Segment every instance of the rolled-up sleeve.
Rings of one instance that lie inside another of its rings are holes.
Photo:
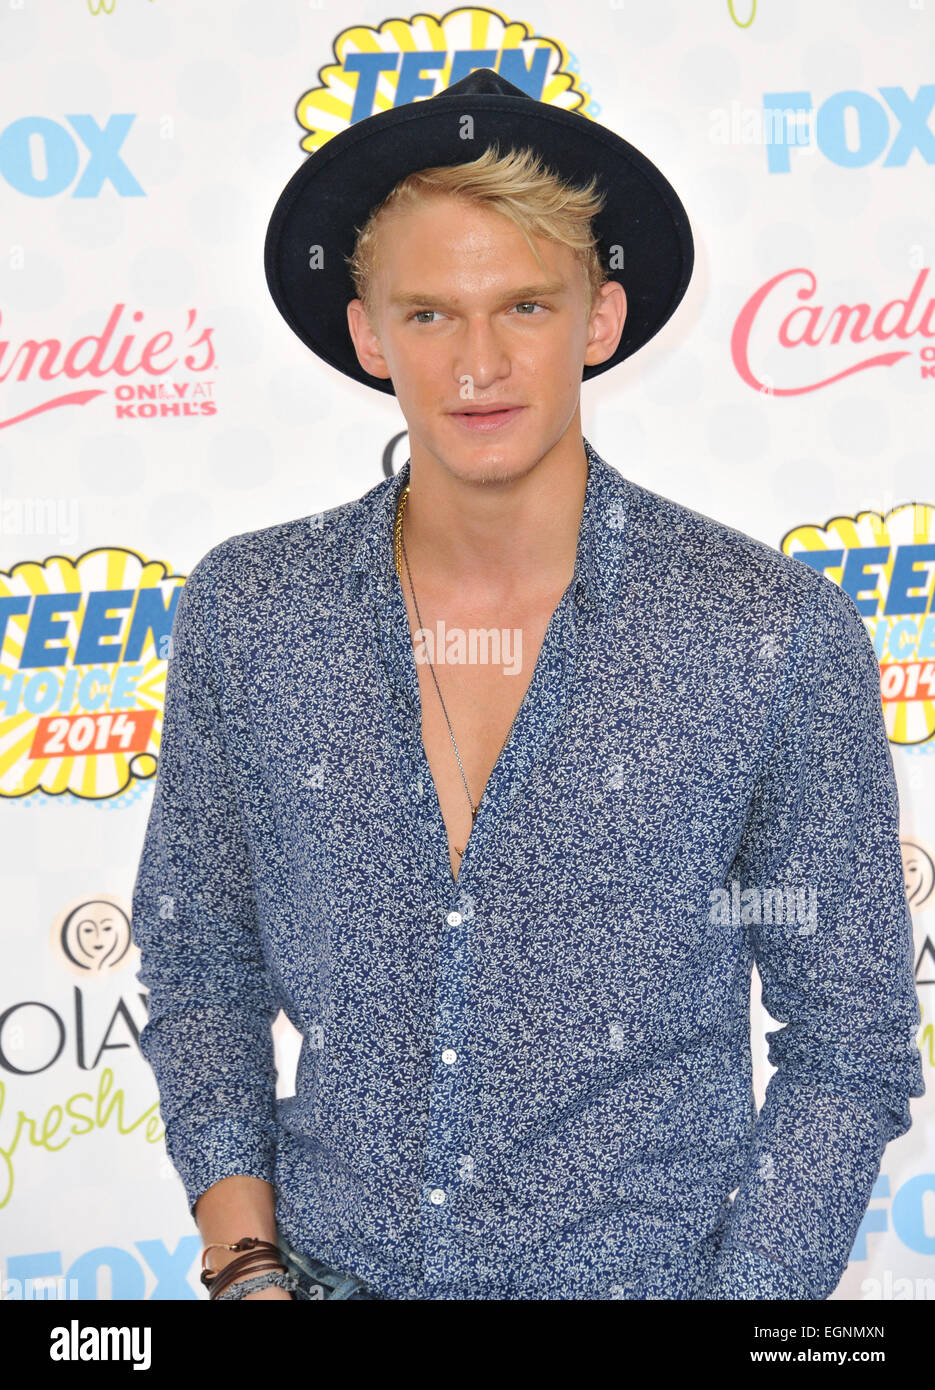
[[[173,624],[157,778],[132,900],[132,936],[141,953],[140,983],[148,989],[148,1019],[140,1035],[140,1047],[156,1078],[169,1155],[183,1182],[192,1216],[200,1194],[224,1177],[242,1174],[273,1182],[275,1155],[275,1066],[271,1026],[279,1007],[265,962],[258,927],[250,848],[243,824],[221,715],[219,665],[211,656],[213,579],[210,552],[192,571],[179,596]]]
[[[878,661],[856,604],[835,583],[821,577],[785,692],[779,696],[766,753],[731,876],[760,892],[741,899],[752,906],[748,928],[766,1010],[783,1027],[767,1034],[771,1075],[734,1202],[729,1213],[707,1297],[717,1299],[825,1299],[841,1280],[887,1144],[910,1129],[910,1098],[924,1095],[922,1063],[916,1039],[921,1016],[913,976],[913,937],[900,853],[898,793],[880,699]],[[760,907],[766,887],[790,889],[782,913]]]

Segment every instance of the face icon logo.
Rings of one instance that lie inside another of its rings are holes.
[[[129,915],[115,901],[105,898],[80,900],[58,915],[52,929],[52,946],[60,959],[74,971],[84,976],[109,974],[125,964],[132,946]]]
[[[930,897],[935,886],[935,863],[930,853],[919,843],[910,839],[902,839],[901,843],[904,880],[907,899],[913,911],[919,911]]]

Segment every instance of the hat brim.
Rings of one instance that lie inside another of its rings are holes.
[[[671,185],[649,158],[609,129],[573,112],[532,99],[479,93],[468,98],[442,94],[373,116],[340,131],[301,165],[280,195],[269,222],[264,249],[265,272],[271,296],[289,326],[314,353],[342,373],[374,389],[395,395],[392,380],[373,376],[360,366],[347,325],[346,304],[358,296],[344,258],[352,253],[358,230],[396,183],[417,169],[463,163],[494,143],[501,149],[532,147],[561,179],[580,185],[597,173],[606,200],[594,222],[601,258],[610,278],[619,280],[627,293],[627,315],[618,348],[606,362],[583,367],[582,381],[609,370],[644,346],[668,321],[688,287],[694,260],[693,239],[686,211]],[[461,136],[464,115],[474,117],[474,138],[466,142]],[[319,268],[309,266],[313,251]]]

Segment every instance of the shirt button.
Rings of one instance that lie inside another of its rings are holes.
[[[451,926],[457,926],[461,924],[462,919],[461,912],[454,910],[447,915],[447,923]]]
[[[443,1061],[447,1064],[453,1064],[457,1058],[457,1054],[455,1050],[450,1048],[446,1048],[441,1055]]]
[[[439,1188],[435,1188],[430,1192],[429,1197],[430,1202],[435,1205],[440,1205],[444,1203],[446,1199],[445,1191]]]

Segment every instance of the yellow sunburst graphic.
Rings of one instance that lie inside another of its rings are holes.
[[[881,669],[881,694],[888,737],[894,743],[908,745],[924,743],[935,731],[935,614],[932,610],[935,573],[935,506],[911,501],[886,512],[862,511],[851,517],[837,516],[823,526],[808,524],[792,529],[782,540],[781,547],[785,554],[803,559],[803,553],[823,553],[822,568],[829,579],[845,587],[860,608],[872,638]]]
[[[364,117],[435,95],[477,67],[492,67],[515,86],[541,80],[541,100],[588,117],[588,97],[569,70],[569,53],[559,41],[535,33],[524,21],[513,21],[494,9],[464,6],[439,17],[427,14],[385,20],[378,28],[358,24],[343,30],[334,42],[335,61],[319,71],[320,85],[302,94],[295,108],[298,121],[309,132],[299,143],[309,154],[322,147],[333,136]]]
[[[5,618],[0,649],[0,797],[16,798],[38,791],[97,800],[121,794],[136,780],[153,776],[161,738],[164,694],[175,593],[186,581],[160,561],[149,561],[130,549],[100,546],[76,558],[58,555],[40,561],[25,561],[0,574],[0,612]]]

